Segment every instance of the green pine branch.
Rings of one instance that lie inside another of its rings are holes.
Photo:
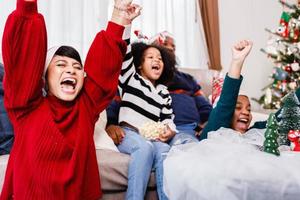
[[[295,4],[291,4],[286,2],[282,0],[279,0],[279,1],[282,5],[287,7],[291,9],[298,10],[299,10],[297,6]]]

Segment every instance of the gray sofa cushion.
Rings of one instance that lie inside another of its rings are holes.
[[[102,189],[104,193],[115,193],[122,192],[126,191],[127,185],[127,176],[128,164],[131,156],[125,154],[109,150],[96,150],[97,159],[100,173],[101,183]],[[0,189],[1,191],[4,179],[6,167],[9,155],[4,155],[0,157]],[[154,173],[152,173],[149,181],[148,190],[155,190],[156,187]]]
[[[128,164],[130,160],[130,156],[126,154],[121,153],[109,150],[96,150],[100,174],[102,189],[104,191],[126,191],[127,185],[127,178]],[[152,190],[156,188],[155,179],[154,173],[152,173],[148,184],[148,189]]]

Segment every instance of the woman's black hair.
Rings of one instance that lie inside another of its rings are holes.
[[[82,62],[79,54],[77,50],[74,48],[70,46],[63,46],[59,47],[57,51],[56,50],[55,55],[64,56],[75,59],[77,61],[82,65]]]
[[[133,61],[137,72],[140,74],[140,67],[144,60],[144,54],[147,49],[152,47],[155,48],[159,50],[164,64],[164,68],[162,73],[160,77],[155,83],[158,84],[163,84],[165,85],[173,79],[175,70],[176,59],[174,54],[164,47],[152,44],[149,45],[142,42],[137,42],[132,44],[132,49]]]

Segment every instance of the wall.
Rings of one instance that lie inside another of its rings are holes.
[[[38,0],[38,6],[39,12],[43,14],[46,23],[48,38],[48,47],[60,45],[69,45],[75,47],[79,52],[84,60],[89,47],[97,32],[106,27],[108,16],[108,0],[90,0],[86,1],[82,0],[46,0],[48,1]],[[7,16],[15,9],[16,0],[0,0],[0,41],[1,41],[4,27]],[[1,48],[1,42],[0,43]]]
[[[277,28],[283,8],[277,0],[219,0],[220,33],[221,45],[221,56],[223,68],[223,71],[227,72],[231,57],[231,46],[237,41],[241,39],[249,39],[253,41],[254,45],[252,51],[245,62],[243,71],[244,79],[242,86],[242,90],[246,92],[251,97],[259,98],[263,94],[261,89],[271,82],[268,76],[271,74],[273,65],[266,55],[259,50],[266,46],[269,35],[264,29],[266,28],[273,29]],[[253,102],[252,103],[254,110],[261,108],[257,103]]]

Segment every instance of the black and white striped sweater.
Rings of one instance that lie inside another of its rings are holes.
[[[119,77],[119,84],[118,89],[122,100],[121,103],[119,115],[119,122],[125,122],[139,129],[140,128],[147,123],[152,121],[157,122],[161,122],[167,125],[174,131],[176,131],[176,127],[173,121],[174,117],[173,111],[171,107],[171,103],[172,99],[166,86],[161,84],[160,84],[155,87],[150,81],[145,79],[140,75],[136,72],[135,67],[133,63],[133,58],[131,53],[130,34],[131,27],[129,26],[125,28],[123,38],[127,43],[127,50],[126,55],[123,62],[122,67],[121,73]]]

